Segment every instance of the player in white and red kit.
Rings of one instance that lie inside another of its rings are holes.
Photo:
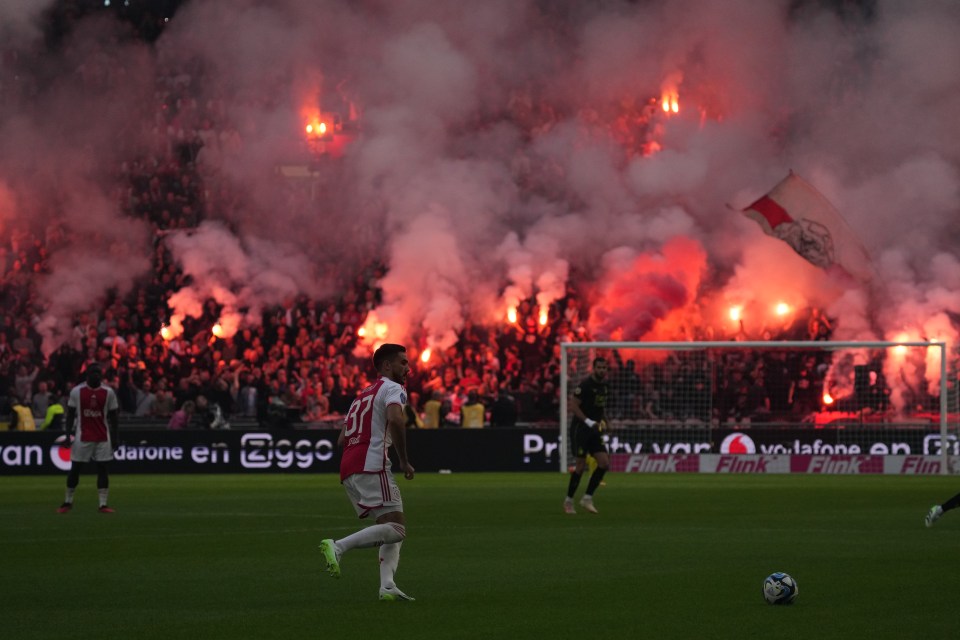
[[[359,394],[345,417],[338,443],[344,447],[341,463],[341,481],[359,517],[373,516],[377,523],[338,540],[324,539],[320,546],[327,564],[327,569],[333,577],[340,577],[340,560],[347,551],[358,548],[379,547],[381,600],[414,600],[399,589],[394,582],[402,542],[405,537],[405,520],[400,492],[392,473],[387,449],[392,445],[406,479],[413,479],[415,470],[408,461],[405,435],[407,394],[403,386],[410,371],[405,346],[385,343],[377,349],[372,358],[379,378]]]
[[[76,386],[70,391],[65,425],[68,443],[72,437],[71,456],[71,467],[68,473],[65,501],[57,511],[63,514],[72,510],[75,490],[79,483],[80,471],[84,462],[96,462],[98,477],[99,511],[103,513],[114,513],[113,509],[108,506],[108,494],[109,480],[107,463],[113,459],[113,451],[118,442],[118,402],[114,390],[102,384],[102,370],[99,364],[94,363],[86,368],[86,382]]]

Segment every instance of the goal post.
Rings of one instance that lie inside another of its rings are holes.
[[[871,462],[884,463],[882,456],[905,457],[910,473],[948,473],[960,471],[950,465],[959,456],[957,362],[943,341],[711,341],[703,342],[566,342],[561,344],[559,464],[562,472],[572,463],[570,398],[577,385],[591,374],[593,358],[603,355],[608,361],[607,431],[603,436],[612,457],[675,454],[691,455],[743,453],[789,456],[818,454],[870,457]]]

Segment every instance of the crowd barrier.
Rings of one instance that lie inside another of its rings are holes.
[[[111,468],[114,473],[263,473],[279,472],[302,473],[333,473],[338,471],[337,429],[224,430],[220,431],[192,430],[173,431],[123,429]],[[533,429],[511,428],[474,430],[453,429],[408,431],[408,446],[412,463],[419,472],[456,471],[543,471],[557,469],[557,429]],[[62,446],[64,434],[41,432],[0,432],[0,475],[27,475],[60,474],[69,469],[69,450]],[[533,456],[524,451],[531,442],[540,442]]]
[[[876,430],[861,428],[805,428],[795,427],[756,427],[746,430],[726,428],[684,428],[631,431],[629,435],[612,431],[605,436],[615,472],[781,473],[959,473],[960,446],[955,435],[949,435],[945,444],[934,426]],[[339,462],[336,428],[287,429],[169,430],[125,427],[110,470],[117,473],[166,473],[305,472],[336,473]],[[456,471],[556,471],[566,467],[560,462],[559,430],[555,425],[545,428],[532,427],[469,429],[408,430],[408,443],[412,463],[419,472]],[[33,432],[0,432],[0,475],[58,474],[69,469],[69,450],[63,447],[63,433]]]

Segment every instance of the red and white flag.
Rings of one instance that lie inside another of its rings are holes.
[[[806,260],[817,266],[830,271],[841,271],[864,283],[872,279],[873,272],[869,255],[836,209],[818,190],[791,171],[787,177],[780,182],[768,193],[744,209],[742,213],[758,222],[766,234],[784,241]]]

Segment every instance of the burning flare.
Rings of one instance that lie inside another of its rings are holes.
[[[900,332],[894,339],[895,342],[908,342],[916,339],[906,332]],[[905,357],[908,351],[907,347],[903,345],[898,345],[893,348],[893,353],[897,356],[901,358]]]
[[[428,363],[431,357],[431,349],[426,347],[421,354],[420,359],[422,363]]]
[[[305,128],[307,135],[313,135],[322,136],[326,134],[327,130],[327,126],[325,122],[319,121],[314,121],[314,122],[307,124]]]
[[[517,308],[512,306],[508,308],[507,315],[507,319],[509,323],[514,324],[517,322]]]
[[[678,115],[679,111],[679,92],[678,88],[682,82],[683,78],[682,72],[677,71],[668,74],[661,84],[661,97],[660,102],[663,112],[668,116]]]
[[[362,339],[370,337],[377,341],[384,342],[388,334],[389,328],[388,324],[377,320],[372,312],[368,316],[364,324],[357,329],[357,336]]]
[[[674,89],[669,89],[664,91],[661,100],[661,104],[663,111],[667,114],[671,115],[679,113],[679,97],[677,91]]]

